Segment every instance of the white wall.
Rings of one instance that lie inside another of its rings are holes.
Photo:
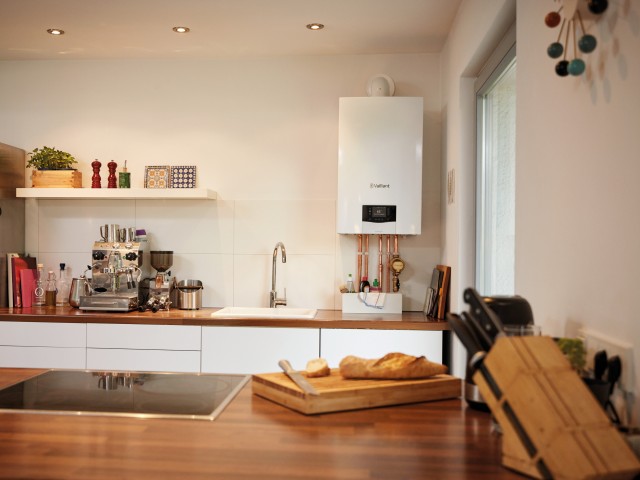
[[[443,262],[452,267],[451,293],[451,311],[458,312],[467,308],[461,298],[465,288],[474,285],[475,235],[475,106],[474,80],[486,60],[515,19],[515,0],[478,0],[474,1],[463,1],[457,15],[446,45],[442,53],[443,151],[442,184],[446,183],[446,173],[454,169],[456,182],[454,202],[448,205],[444,197],[441,202],[443,210]],[[465,376],[466,354],[456,338],[453,347],[454,375]],[[443,188],[443,198],[446,193]]]
[[[550,7],[547,3],[519,0],[518,5],[517,130],[516,231],[516,290],[531,301],[537,323],[550,335],[575,335],[579,327],[587,327],[634,346],[635,392],[640,384],[640,357],[636,354],[640,343],[640,317],[637,310],[638,273],[640,269],[640,189],[637,182],[640,177],[640,92],[640,1],[610,1],[608,10],[595,22],[587,13],[585,26],[598,40],[596,51],[584,57],[588,68],[582,77],[559,78],[554,72],[555,61],[547,57],[546,48],[558,35],[544,26],[542,21]],[[635,398],[635,422],[640,418],[640,402]]]
[[[640,95],[636,86],[640,83],[640,0],[609,2],[609,9],[595,24],[593,16],[583,12],[586,28],[598,38],[597,50],[586,58],[587,70],[582,77],[559,78],[554,71],[555,62],[546,55],[546,47],[557,38],[557,32],[544,26],[544,16],[553,8],[552,2],[517,1],[516,242],[516,292],[530,301],[536,321],[548,335],[576,335],[582,326],[616,339],[640,347],[640,324],[636,310],[637,275],[640,270],[640,218],[638,214],[640,166]],[[455,167],[458,181],[456,203],[443,206],[445,228],[443,261],[453,266],[452,311],[466,309],[461,299],[462,290],[473,283],[473,187],[474,169],[473,80],[491,49],[497,43],[514,12],[515,0],[467,0],[462,4],[443,55],[443,174]],[[637,423],[640,413],[640,403],[634,396],[640,381],[640,356],[635,354],[632,366],[634,372],[633,393],[628,396],[629,412],[621,412]],[[454,350],[455,373],[462,376],[465,357],[457,341]]]
[[[71,266],[76,277],[90,261],[90,248],[99,235],[99,225],[109,223],[148,229],[152,241],[151,248],[175,251],[173,272],[179,279],[194,278],[204,281],[204,306],[245,305],[267,305],[270,285],[271,253],[276,242],[282,240],[287,248],[288,264],[278,266],[291,306],[341,308],[337,287],[349,273],[355,273],[355,240],[335,235],[338,97],[343,96],[364,96],[367,79],[375,73],[386,73],[396,81],[396,96],[424,96],[425,104],[422,236],[401,240],[400,251],[408,266],[401,276],[405,310],[421,310],[431,269],[440,261],[440,78],[439,55],[374,55],[236,59],[197,61],[34,61],[0,62],[0,141],[29,150],[47,144],[70,152],[79,160],[85,188],[91,186],[91,162],[96,158],[102,162],[102,184],[106,187],[106,163],[113,159],[121,166],[126,158],[134,187],[142,187],[145,165],[198,165],[198,186],[218,191],[218,201],[85,201],[49,200],[29,203],[27,249],[53,268],[62,260]]]

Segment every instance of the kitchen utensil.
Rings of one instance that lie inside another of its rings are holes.
[[[612,421],[616,424],[620,424],[620,420],[616,410],[610,398],[613,393],[615,385],[618,381],[620,379],[622,366],[620,356],[615,355],[608,359],[607,366],[607,380],[610,385],[609,394],[607,402],[607,407],[612,415]]]
[[[128,241],[131,242],[135,242],[136,240],[136,231],[135,227],[130,227],[127,229],[128,233]]]
[[[290,379],[299,387],[306,393],[312,395],[318,395],[318,393],[314,387],[298,372],[293,369],[290,363],[286,360],[280,360],[278,364]]]
[[[464,292],[463,297],[466,303],[470,305],[471,309],[469,313],[471,318],[477,322],[481,330],[485,331],[493,344],[493,342],[498,335],[504,333],[502,323],[498,316],[491,310],[475,289],[471,288],[467,288]]]
[[[107,224],[103,225],[105,226],[100,226],[100,235],[102,239],[102,241],[107,242],[109,237],[109,225]]]
[[[597,351],[594,357],[594,378],[597,380],[602,380],[608,364],[607,354],[605,350]]]
[[[120,242],[126,242],[127,240],[127,228],[117,229],[117,241]]]
[[[79,308],[80,304],[80,296],[87,296],[91,295],[91,287],[88,282],[85,276],[83,275],[78,278],[73,278],[71,283],[69,295],[69,304],[73,307]]]
[[[319,395],[304,395],[285,373],[267,373],[254,375],[252,381],[253,393],[306,415],[352,410],[455,398],[460,397],[461,382],[459,378],[444,374],[422,379],[396,380],[386,379],[344,379],[340,374],[338,369],[332,369],[329,376],[313,378],[313,384]]]

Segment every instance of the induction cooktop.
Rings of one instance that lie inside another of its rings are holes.
[[[51,370],[0,390],[0,412],[138,417],[143,418],[180,418],[214,420],[250,379],[249,375],[181,373],[126,372],[76,370]]]

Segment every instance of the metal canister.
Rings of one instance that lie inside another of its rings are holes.
[[[201,281],[189,279],[178,282],[177,289],[177,298],[178,308],[184,310],[196,310],[202,308],[202,294],[203,286]]]

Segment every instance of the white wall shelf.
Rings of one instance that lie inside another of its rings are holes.
[[[49,199],[177,199],[199,199],[214,200],[218,197],[216,192],[205,188],[175,189],[119,188],[18,188],[16,191],[16,197],[26,198]]]

